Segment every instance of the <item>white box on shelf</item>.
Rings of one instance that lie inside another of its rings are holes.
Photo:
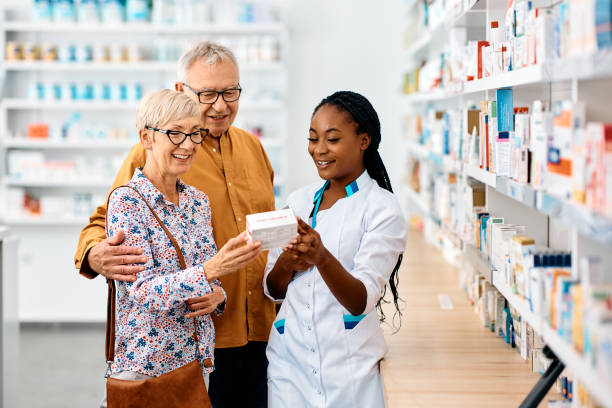
[[[297,234],[297,220],[291,209],[280,210],[267,212],[247,215],[246,220],[247,231],[249,235],[250,239],[260,241],[262,245],[262,250],[267,250],[286,246]]]

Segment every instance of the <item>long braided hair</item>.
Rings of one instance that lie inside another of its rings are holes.
[[[381,140],[381,131],[380,122],[377,114],[371,103],[363,95],[350,91],[338,91],[323,99],[315,108],[312,117],[322,106],[333,106],[350,114],[353,120],[357,125],[357,134],[367,133],[370,137],[370,144],[364,153],[364,165],[370,177],[376,181],[380,187],[392,192],[393,191],[387,171],[378,151]],[[396,311],[394,316],[398,314],[401,327],[401,318],[402,314],[399,308],[399,296],[397,288],[399,283],[399,276],[398,272],[404,255],[400,254],[396,265],[393,270],[389,280],[389,286],[391,290]],[[382,323],[386,317],[382,309],[382,303],[389,303],[384,300],[386,292],[386,284],[382,294],[376,306]]]

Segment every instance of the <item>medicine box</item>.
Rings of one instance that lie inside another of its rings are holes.
[[[291,209],[284,209],[275,211],[246,215],[246,222],[247,231],[251,240],[255,240],[261,242],[263,250],[267,250],[286,246],[297,234],[297,220]]]

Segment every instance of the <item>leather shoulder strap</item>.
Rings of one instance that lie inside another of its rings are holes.
[[[115,344],[115,338],[116,318],[115,314],[116,302],[116,288],[114,280],[107,278],[108,287],[107,310],[106,335],[105,348],[106,360],[108,364],[114,360]],[[142,194],[134,187],[127,185],[123,185],[117,187],[110,192],[107,198],[107,207],[105,223],[105,227],[108,235],[108,224],[107,219],[109,211],[108,212],[110,198],[113,192],[118,189],[123,187],[132,189],[140,196],[168,237],[173,245],[177,254],[182,270],[186,269],[186,265],[183,254],[175,238],[167,228]],[[197,325],[195,317],[194,319],[194,332],[193,337],[196,343],[197,348],[199,341],[197,333]]]

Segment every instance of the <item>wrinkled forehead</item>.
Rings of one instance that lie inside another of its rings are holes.
[[[237,66],[229,59],[212,63],[208,63],[203,57],[193,62],[187,71],[187,78],[189,86],[197,90],[202,90],[206,89],[213,90],[223,90],[232,87],[238,86],[239,82],[239,75]]]

